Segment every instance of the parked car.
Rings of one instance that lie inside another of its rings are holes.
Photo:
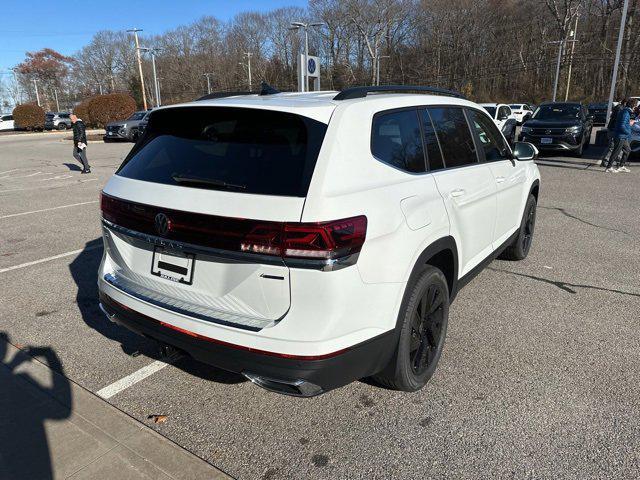
[[[573,153],[577,156],[582,156],[583,150],[589,146],[593,124],[593,118],[588,112],[586,107],[579,103],[573,102],[548,102],[540,105],[536,110],[530,120],[524,123],[521,129],[520,140],[532,143],[542,151],[560,151]]]
[[[59,130],[65,130],[72,127],[72,123],[70,119],[70,114],[61,112],[47,112],[45,118],[45,129],[48,130],[56,129]]]
[[[107,124],[105,129],[106,131],[103,139],[105,142],[109,141],[118,140],[137,141],[140,133],[139,126],[149,112],[147,111],[140,111],[133,113],[128,119],[121,121],[111,122]]]
[[[13,117],[11,114],[8,114],[0,116],[0,131],[12,130],[16,129],[15,128]]]
[[[511,104],[510,107],[512,114],[516,121],[518,126],[520,125],[531,117],[533,113],[533,109],[530,105],[526,104]]]
[[[511,109],[507,104],[486,103],[480,104],[490,115],[497,126],[511,145],[515,142],[516,136],[516,127],[517,125],[516,120],[512,113]]]
[[[589,115],[593,116],[593,125],[606,125],[607,103],[605,102],[602,103],[592,103],[588,105],[588,111]]]
[[[533,144],[517,143],[513,150],[482,107],[439,88],[386,86],[350,88],[339,93],[317,92],[234,96],[159,108],[151,112],[144,143],[135,146],[103,189],[101,200],[104,252],[98,275],[100,306],[108,319],[217,367],[242,374],[260,387],[289,395],[313,396],[370,375],[389,388],[408,391],[420,390],[434,373],[445,341],[450,303],[462,287],[496,255],[515,260],[526,258],[532,243],[540,178]]]

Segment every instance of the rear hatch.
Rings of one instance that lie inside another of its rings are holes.
[[[185,315],[255,331],[273,325],[286,314],[290,306],[289,269],[283,258],[281,246],[286,222],[299,222],[311,178],[327,127],[325,123],[287,112],[233,107],[194,106],[163,109],[151,113],[145,133],[104,189],[102,203],[107,258],[104,271],[104,280],[135,297]]]

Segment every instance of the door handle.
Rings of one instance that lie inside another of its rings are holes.
[[[506,178],[502,176],[498,177],[496,177],[496,183],[501,183],[505,182]]]
[[[458,197],[462,196],[467,192],[463,189],[455,189],[450,192],[451,197]]]

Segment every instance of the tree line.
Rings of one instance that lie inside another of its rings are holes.
[[[310,0],[308,8],[288,7],[265,12],[243,12],[226,23],[210,15],[158,35],[140,34],[140,45],[154,49],[163,105],[191,100],[207,93],[207,76],[213,91],[249,90],[249,59],[251,64],[252,90],[263,80],[284,91],[297,89],[297,63],[305,41],[302,32],[290,29],[292,21],[324,22],[323,26],[309,29],[309,54],[320,56],[322,89],[338,90],[348,86],[375,84],[378,69],[381,84],[429,85],[457,90],[476,101],[535,102],[551,99],[557,61],[560,52],[559,99],[602,101],[608,97],[623,0]],[[54,44],[46,51],[31,53],[16,69],[19,89],[11,94],[33,102],[37,85],[42,102],[50,109],[55,107],[55,94],[65,107],[98,93],[129,92],[140,106],[142,97],[133,35],[123,31],[97,31],[92,40],[69,58],[56,53]],[[640,82],[636,73],[640,65],[638,20],[639,0],[630,0],[623,41],[617,95],[640,95]],[[155,103],[150,53],[142,53],[147,100]]]

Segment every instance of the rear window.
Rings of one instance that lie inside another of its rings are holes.
[[[221,107],[187,107],[159,110],[150,115],[143,139],[136,145],[117,172],[120,176],[150,182],[199,188],[234,191],[244,193],[302,197],[306,196],[319,151],[327,128],[326,124],[294,114],[256,109]]]

